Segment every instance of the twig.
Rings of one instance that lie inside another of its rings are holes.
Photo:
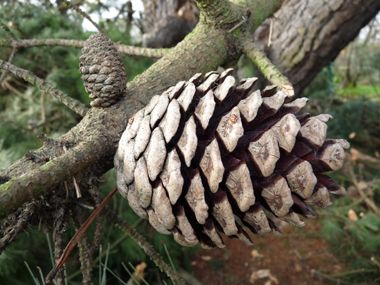
[[[83,48],[85,41],[76,40],[60,39],[30,39],[22,40],[0,39],[0,47],[5,47],[24,48],[46,46],[62,46],[66,47]],[[142,56],[152,58],[160,58],[164,56],[170,49],[161,48],[161,49],[146,48],[124,45],[115,43],[119,54],[126,54],[132,56]]]
[[[62,244],[63,242],[62,233],[57,230],[57,228],[55,228],[55,232],[54,232],[53,236],[55,247],[54,252],[56,261],[57,260],[58,260],[62,253]],[[57,275],[57,281],[59,285],[63,285],[66,283],[64,282],[65,278],[64,267],[59,267],[61,268],[58,268],[52,279]]]
[[[13,48],[8,62],[12,64],[14,60],[16,54],[18,50],[16,49],[18,48]],[[3,82],[8,73],[7,71],[4,71],[0,78],[0,85]]]
[[[101,236],[103,227],[103,216],[99,215],[97,218],[96,224],[96,228],[94,236],[93,243],[90,250],[91,250],[91,254],[93,254],[95,250],[99,247],[100,243]],[[97,207],[101,204],[102,200],[100,196],[100,193],[98,184],[91,186],[93,196]]]
[[[152,58],[160,58],[164,56],[170,49],[163,49],[165,48],[157,49],[147,48],[137,47],[125,45],[116,45],[117,51],[121,54],[125,54],[133,56],[142,56]]]
[[[72,110],[83,117],[87,114],[88,108],[84,104],[72,98],[68,95],[43,80],[39,78],[31,72],[18,67],[14,65],[0,59],[0,69],[2,69],[10,72],[30,83],[34,85],[40,89],[55,97],[56,98]]]
[[[2,89],[9,89],[9,91],[17,95],[23,99],[23,100],[27,100],[31,101],[31,100],[24,96],[24,94],[19,91],[15,88],[8,82],[10,78],[12,78],[11,76],[7,76],[3,82],[1,82]]]
[[[63,0],[64,3],[68,6],[72,8],[78,12],[81,15],[87,19],[96,27],[99,32],[105,35],[107,35],[106,34],[102,28],[96,23],[92,20],[90,16],[79,8],[79,7],[67,0]]]
[[[256,66],[270,82],[282,89],[287,93],[288,97],[294,97],[294,89],[292,85],[289,81],[288,78],[283,75],[273,64],[259,48],[250,40],[243,42],[243,50],[246,55],[253,61]]]
[[[73,176],[73,183],[76,190],[76,194],[77,198],[81,198],[82,196],[81,191],[77,182],[75,178],[75,176]]]
[[[8,27],[1,22],[3,21],[0,21],[0,25],[3,30],[8,34],[8,36],[14,40],[17,40],[16,36],[12,33]]]
[[[350,174],[352,178],[352,182],[353,182],[360,195],[369,208],[373,210],[376,214],[380,215],[380,211],[379,209],[374,202],[370,199],[368,197],[363,191],[358,183],[358,182],[352,166],[350,166],[349,169]]]
[[[316,270],[312,269],[311,272],[311,274],[322,278],[330,280],[335,282],[335,284],[342,284],[351,285],[355,285],[354,283],[350,283],[336,278],[329,276],[331,275],[325,274]]]
[[[42,124],[45,123],[46,119],[46,116],[44,102],[45,92],[41,92],[40,98],[41,110],[41,122]]]
[[[0,24],[2,28],[8,35],[12,40],[17,40],[16,36],[11,32],[9,28],[0,21]],[[10,62],[8,63],[13,63],[13,61],[17,52],[17,48],[15,47],[13,47],[12,52],[8,61]],[[0,84],[2,83],[8,73],[7,71],[4,71],[0,78]]]
[[[230,33],[237,29],[238,28],[246,22],[247,22],[247,20],[248,18],[244,16],[242,16],[242,19],[244,20],[241,21],[227,32]]]
[[[91,263],[92,255],[90,252],[89,244],[87,236],[85,232],[78,242],[79,251],[79,255],[81,264],[82,279],[83,279],[82,283],[87,285],[91,285],[92,265]],[[77,231],[86,220],[83,208],[75,205],[72,209],[72,215],[73,221]]]
[[[354,269],[356,270],[342,272],[334,274],[331,274],[331,277],[341,277],[354,274],[363,273],[376,272],[377,270],[361,268],[357,269]]]
[[[271,45],[271,41],[273,29],[273,25],[274,19],[272,16],[270,19],[270,21],[269,34],[267,47],[269,48]]]
[[[83,203],[75,201],[76,204],[82,207],[87,209],[94,210],[95,208],[93,206],[87,205]]]
[[[135,241],[155,263],[161,270],[165,271],[169,278],[172,280],[173,284],[185,285],[185,283],[173,270],[163,259],[155,250],[151,244],[147,242],[143,236],[139,234],[136,230],[129,225],[122,219],[107,208],[105,208],[103,213],[106,218],[113,224],[118,227]]]
[[[380,268],[380,262],[376,260],[376,259],[373,255],[370,260],[377,266]]]

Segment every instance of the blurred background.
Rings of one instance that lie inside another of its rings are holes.
[[[310,101],[304,111],[312,114],[329,113],[335,118],[328,123],[328,138],[344,138],[351,143],[344,168],[333,176],[334,180],[348,190],[348,196],[332,199],[333,205],[326,209],[316,209],[318,216],[315,220],[307,220],[305,228],[294,228],[281,223],[282,237],[268,236],[253,236],[254,246],[250,247],[239,241],[225,239],[226,249],[203,250],[199,247],[185,248],[178,245],[172,237],[159,234],[144,220],[135,215],[125,200],[116,195],[110,203],[110,208],[146,237],[163,257],[185,278],[193,278],[190,284],[380,284],[380,42],[380,14],[359,32],[359,36],[341,51],[338,57],[320,72],[300,96],[308,97]],[[0,170],[5,168],[31,150],[41,147],[42,143],[36,136],[43,132],[50,138],[56,138],[65,133],[79,122],[81,118],[57,100],[19,78],[9,74],[2,77],[0,92]],[[170,16],[170,9],[159,7],[160,1],[126,1],[78,1],[71,1],[79,6],[104,28],[114,42],[128,45],[156,47],[172,47],[184,37],[198,22],[199,12],[194,4],[183,1],[172,9],[176,16]],[[96,30],[88,21],[59,1],[36,1],[0,1],[0,20],[20,39],[42,39],[51,38],[85,40]],[[136,284],[131,275],[142,284],[171,284],[134,241],[104,222],[100,251],[95,254],[93,284]],[[78,72],[80,49],[57,46],[43,46],[19,49],[14,61],[15,65],[31,71],[71,96],[88,105],[90,101]],[[40,273],[46,276],[53,266],[51,233],[39,232],[32,227],[0,255],[0,284],[42,284]],[[129,81],[149,67],[154,59],[122,55]],[[81,284],[81,273],[78,251],[74,250],[65,266],[69,284]],[[259,76],[253,65],[247,58],[242,57],[237,64],[239,77]],[[115,174],[112,170],[104,175],[101,189],[103,197],[117,184]],[[0,44],[0,58],[7,61],[12,53],[12,48]],[[66,243],[75,234],[72,226],[65,236]],[[10,37],[0,29],[0,41]],[[167,13],[164,23],[158,19]],[[169,6],[176,1],[167,1]],[[92,235],[95,229],[89,228]]]

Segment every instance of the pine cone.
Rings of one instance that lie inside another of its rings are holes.
[[[96,107],[107,107],[115,103],[122,94],[126,87],[126,74],[123,62],[113,42],[106,36],[100,33],[91,35],[85,43],[82,52],[80,67],[79,72],[83,74],[81,78],[83,79],[86,92],[89,93],[89,97],[96,100],[91,102],[91,106]]]
[[[343,195],[347,192],[323,172],[341,169],[349,143],[344,140],[325,140],[327,127],[326,122],[333,117],[324,114],[311,118],[309,114],[295,116],[309,99],[301,98],[285,104],[287,94],[273,86],[251,92],[257,78],[243,79],[236,85],[231,68],[220,75],[215,72],[207,73],[202,82],[198,73],[187,82],[180,82],[163,93],[153,97],[148,105],[129,119],[128,125],[120,140],[114,162],[117,173],[117,184],[120,192],[128,201],[133,210],[141,217],[147,219],[156,230],[165,234],[173,233],[175,241],[185,246],[192,246],[199,243],[205,248],[225,246],[219,232],[253,244],[245,229],[259,234],[280,232],[274,223],[266,214],[272,215],[294,226],[305,226],[298,214],[313,219],[316,215],[310,205],[326,207],[331,204],[328,194]]]

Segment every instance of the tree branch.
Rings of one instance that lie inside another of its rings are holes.
[[[243,50],[246,55],[251,59],[256,66],[270,82],[282,89],[288,94],[288,97],[294,97],[294,90],[292,85],[289,81],[273,64],[266,56],[253,42],[249,40],[243,41]]]
[[[32,84],[56,98],[69,108],[74,111],[81,116],[85,116],[89,108],[82,103],[72,98],[68,95],[41,79],[34,75],[33,73],[15,66],[7,62],[0,59],[0,69],[10,72]]]
[[[0,21],[0,24],[3,30],[9,35],[12,40],[17,40],[16,36],[9,30],[9,28]],[[17,48],[15,47],[13,47],[12,52],[8,61],[8,62],[12,64],[16,55],[17,51]],[[0,84],[2,84],[3,80],[4,80],[8,73],[7,71],[4,71],[0,78]]]
[[[97,141],[80,144],[58,157],[52,159],[45,164],[33,170],[26,174],[16,177],[1,185],[0,186],[0,218],[4,217],[18,208],[24,203],[30,201],[32,197],[37,197],[44,194],[49,190],[52,189],[60,183],[69,179],[78,172],[95,163],[98,158],[97,148],[100,149],[102,145],[99,139]],[[108,143],[104,139],[103,144]]]
[[[2,39],[0,42],[0,47],[26,48],[32,47],[47,46],[61,46],[79,48],[83,48],[85,41],[74,40],[62,39],[32,39],[22,40],[6,39]],[[126,54],[132,56],[142,56],[152,58],[161,58],[166,54],[169,49],[155,49],[138,47],[118,44],[116,44],[116,48],[120,54]]]

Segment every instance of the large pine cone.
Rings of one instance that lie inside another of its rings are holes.
[[[199,242],[203,247],[225,247],[219,231],[231,237],[237,237],[249,244],[253,244],[245,229],[261,234],[269,232],[279,233],[278,228],[267,215],[277,217],[294,226],[305,226],[297,214],[313,219],[316,215],[310,205],[325,207],[330,205],[329,194],[344,195],[347,191],[322,172],[341,169],[349,143],[344,140],[325,140],[327,127],[325,123],[333,117],[326,115],[312,117],[308,114],[295,116],[309,99],[303,98],[297,99],[290,103],[284,103],[287,98],[285,91],[277,91],[274,85],[261,91],[250,92],[257,78],[243,79],[236,87],[231,68],[220,75],[215,72],[208,73],[201,82],[201,74],[197,74],[187,82],[181,82],[165,91],[161,96],[155,95],[148,105],[133,116],[121,138],[114,162],[117,173],[117,183],[120,193],[128,200],[131,207],[140,217],[148,219],[156,230],[165,234],[173,233],[175,240],[183,246],[193,246]]]
[[[81,78],[84,82],[85,89],[91,99],[96,99],[90,103],[92,107],[107,107],[117,102],[118,97],[122,95],[126,87],[126,74],[123,62],[113,42],[106,36],[100,33],[91,35],[87,40],[82,50],[81,62],[79,72],[83,74]]]

